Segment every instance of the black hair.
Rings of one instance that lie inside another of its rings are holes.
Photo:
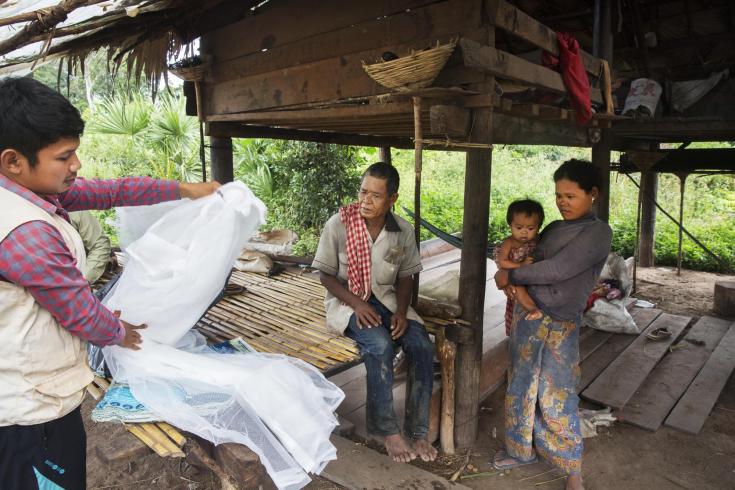
[[[571,159],[566,161],[555,171],[553,176],[554,182],[564,179],[577,183],[579,187],[589,194],[595,187],[600,189],[600,171],[591,162],[577,159]]]
[[[523,200],[517,200],[511,203],[507,209],[506,220],[508,225],[511,225],[513,218],[516,214],[524,214],[530,217],[536,214],[539,218],[539,227],[543,224],[545,217],[543,206],[537,201],[529,199],[525,199]]]
[[[0,81],[0,152],[12,148],[18,151],[27,158],[31,167],[36,165],[38,151],[64,138],[80,137],[84,129],[84,123],[79,112],[64,96],[38,81],[27,77],[13,77]]]
[[[378,162],[369,166],[362,175],[362,177],[369,176],[386,180],[386,186],[388,197],[398,192],[400,182],[400,178],[398,172],[394,166],[383,162]]]

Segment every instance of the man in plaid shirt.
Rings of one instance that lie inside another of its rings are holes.
[[[145,326],[133,326],[121,320],[96,300],[80,270],[86,260],[81,239],[69,222],[69,211],[152,204],[184,197],[196,198],[210,194],[218,187],[218,183],[187,184],[141,177],[112,180],[86,180],[76,176],[81,166],[76,152],[84,126],[78,111],[61,95],[33,79],[13,78],[0,81],[0,275],[0,489],[60,488],[69,490],[86,487],[86,439],[79,406],[92,375],[86,364],[85,342],[137,349],[142,339],[136,330]]]

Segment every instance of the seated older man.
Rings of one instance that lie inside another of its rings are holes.
[[[325,224],[313,265],[320,273],[320,280],[327,290],[325,301],[328,327],[355,340],[360,348],[367,371],[367,429],[371,434],[382,437],[388,454],[397,462],[409,462],[418,456],[426,462],[436,459],[437,451],[427,440],[432,382],[433,347],[420,318],[410,306],[413,285],[412,276],[421,270],[420,257],[410,224],[390,211],[398,196],[399,176],[395,168],[385,163],[375,163],[366,170],[362,178],[358,202],[343,207]],[[398,346],[402,347],[407,359],[410,391],[406,405],[404,432],[408,439],[401,434],[393,407],[393,359]]]

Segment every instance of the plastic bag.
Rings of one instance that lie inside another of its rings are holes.
[[[162,419],[181,429],[198,435],[216,444],[231,442],[248,445],[258,456],[276,485],[282,489],[299,489],[309,482],[308,472],[320,473],[328,461],[336,458],[336,450],[328,438],[338,423],[333,413],[344,398],[343,392],[309,364],[286,356],[256,353],[231,354],[212,351],[199,333],[190,330],[219,293],[243,244],[264,218],[265,207],[242,183],[224,185],[216,195],[178,205],[164,215],[141,237],[128,247],[129,261],[119,281],[102,302],[109,308],[121,310],[122,318],[131,323],[148,323],[148,329],[141,330],[144,340],[139,351],[113,346],[103,348],[105,360],[116,381],[128,384],[135,399]]]
[[[596,300],[593,305],[584,315],[583,321],[589,327],[608,332],[628,334],[639,334],[640,330],[625,306],[626,300],[630,295],[632,285],[625,259],[618,255],[611,252],[601,273],[600,280],[609,279],[614,279],[620,282],[622,295],[620,298],[611,300],[603,299]]]

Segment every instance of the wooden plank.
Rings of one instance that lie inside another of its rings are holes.
[[[207,122],[217,122],[234,121],[246,123],[252,121],[256,122],[267,121],[275,125],[280,123],[320,121],[331,120],[339,120],[346,123],[352,120],[360,120],[371,117],[402,114],[408,115],[413,114],[413,107],[412,102],[394,102],[382,104],[378,103],[371,104],[349,105],[335,107],[294,110],[261,111],[255,112],[246,112],[231,114],[223,114],[207,116]]]
[[[580,338],[579,352],[580,358],[580,363],[584,361],[609,340],[613,335],[612,333],[591,329],[593,331],[591,332],[583,338]]]
[[[732,324],[699,373],[666,420],[665,425],[696,435],[701,429],[735,367],[735,324]]]
[[[451,482],[444,478],[410,464],[396,463],[388,456],[374,451],[363,444],[359,444],[333,434],[330,440],[337,450],[337,459],[329,462],[320,476],[349,489],[413,488],[454,489],[463,489],[470,490],[466,486]]]
[[[387,89],[374,82],[365,72],[362,66],[362,60],[378,60],[386,48],[380,48],[326,59],[242,78],[234,79],[219,83],[203,83],[203,99],[207,114],[222,114],[242,112],[294,105],[370,96],[386,93]],[[445,43],[452,39],[451,34],[423,39],[399,46],[389,46],[399,52],[408,52],[412,49],[421,49],[438,41]],[[455,85],[464,81],[461,77],[457,79],[450,76],[444,78],[443,84]],[[435,85],[441,85],[437,79]]]
[[[500,113],[496,113],[493,120],[494,128],[493,142],[498,144],[557,145],[584,147],[590,146],[586,129],[564,123],[559,124],[538,120],[522,118]]]
[[[115,428],[111,437],[108,437],[105,443],[96,447],[95,449],[98,456],[102,461],[109,465],[116,465],[125,464],[151,454],[152,450],[136,437],[126,431]],[[122,427],[121,425],[116,427]]]
[[[348,9],[342,0],[287,0],[267,4],[261,12],[204,35],[203,42],[209,50],[218,54],[218,62],[298,42],[320,34],[359,24],[365,21],[388,17],[435,2],[435,0],[392,0],[376,2],[351,2]],[[325,50],[331,48],[324,45]]]
[[[486,0],[486,11],[491,23],[515,36],[519,37],[533,45],[556,56],[560,55],[559,51],[556,32],[504,0]],[[580,49],[581,56],[586,71],[594,76],[599,76],[601,72],[601,60]]]
[[[560,74],[550,69],[489,46],[483,45],[470,39],[462,38],[459,43],[462,51],[463,60],[466,67],[489,73],[499,77],[525,83],[557,93],[567,94],[566,88]],[[601,90],[593,88],[591,92],[591,101],[602,103]]]
[[[226,136],[244,138],[262,138],[288,140],[311,141],[315,142],[374,147],[383,145],[401,149],[411,149],[414,145],[408,137],[376,136],[357,134],[348,134],[340,132],[312,131],[282,128],[274,128],[270,126],[242,124],[234,122],[213,122],[206,124],[207,134],[221,137]]]
[[[635,393],[658,362],[668,351],[669,347],[690,322],[692,318],[666,313],[662,313],[650,326],[598,376],[582,393],[582,397],[600,404],[617,409],[621,409]],[[669,329],[672,334],[667,340],[652,341],[646,338],[646,333],[664,327]]]
[[[621,420],[643,428],[654,431],[660,427],[666,417],[705,363],[729,327],[732,322],[721,319],[705,316],[698,321],[671,353],[667,355],[655,368],[622,410],[614,414]]]
[[[435,3],[386,16],[376,15],[363,22],[344,25],[313,36],[305,36],[304,28],[310,29],[301,22],[293,34],[303,36],[299,41],[266,48],[259,48],[243,55],[232,55],[238,48],[228,44],[212,46],[213,54],[218,61],[211,69],[210,81],[219,82],[287,68],[326,59],[374,49],[388,50],[400,55],[405,54],[395,50],[395,47],[435,36],[460,36],[480,28],[482,20],[482,3],[471,0],[452,0]],[[245,36],[239,33],[235,44],[239,45]],[[285,19],[279,19],[280,25]],[[256,21],[261,24],[262,19]]]
[[[622,352],[639,336],[633,335],[615,334],[605,343],[596,350],[594,355],[590,356],[581,363],[581,377],[580,382],[577,388],[577,392],[581,392]],[[661,314],[661,310],[655,309],[633,308],[630,312],[641,332],[646,329],[652,321]]]

